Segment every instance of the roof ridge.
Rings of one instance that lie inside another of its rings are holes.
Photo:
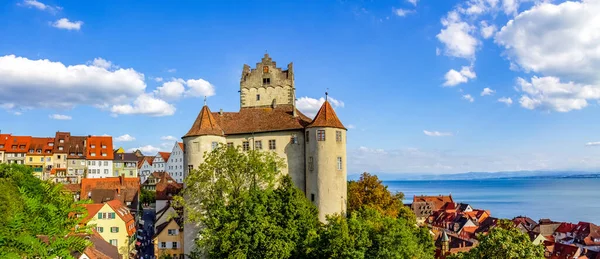
[[[307,127],[331,127],[335,128],[346,129],[341,122],[337,116],[333,108],[327,100],[325,100],[318,112],[313,120]]]

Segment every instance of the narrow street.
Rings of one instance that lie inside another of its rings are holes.
[[[154,258],[154,246],[152,242],[152,238],[154,233],[154,227],[155,213],[154,208],[150,207],[145,207],[143,213],[142,220],[144,220],[143,233],[143,240],[139,239],[137,240],[141,242],[140,254],[140,258]]]

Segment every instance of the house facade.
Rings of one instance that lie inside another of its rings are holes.
[[[171,152],[166,166],[166,170],[177,183],[183,183],[184,175],[184,165],[183,158],[184,160],[183,142],[176,142]]]
[[[142,157],[138,162],[138,169],[140,181],[140,183],[144,183],[150,175],[150,174],[154,172],[154,168],[152,164],[154,159],[154,157],[150,157],[146,156],[147,157]]]
[[[112,137],[106,136],[88,136],[86,145],[86,149],[87,170],[86,178],[104,178],[113,176],[113,161],[114,157],[112,143]]]
[[[118,200],[112,200],[105,203],[85,204],[85,206],[88,212],[88,217],[83,221],[87,224],[95,224],[95,229],[102,238],[118,249],[119,254],[125,258],[130,258],[129,255],[134,250],[135,235],[136,231],[134,218],[127,207],[123,203]]]
[[[153,172],[164,171],[166,171],[165,167],[166,169],[167,161],[169,160],[170,154],[169,152],[158,152],[154,158],[152,164],[153,168]]]
[[[133,153],[118,152],[118,150],[114,152],[113,168],[114,176],[118,177],[119,176],[127,177],[132,178],[138,178],[138,172],[137,163],[138,159],[137,156]]]
[[[184,258],[183,240],[184,238],[182,225],[183,226],[182,220],[178,212],[169,206],[157,212],[155,222],[155,227],[153,239],[155,257],[158,258],[162,255],[168,255],[174,258]]]

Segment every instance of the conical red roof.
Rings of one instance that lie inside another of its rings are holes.
[[[307,127],[330,127],[335,128],[346,129],[341,122],[337,116],[334,110],[327,100],[325,101],[318,112],[313,120]]]
[[[200,112],[194,123],[191,128],[188,132],[184,137],[197,136],[208,135],[212,135],[223,136],[224,134],[222,128],[218,125],[209,108],[205,105]]]

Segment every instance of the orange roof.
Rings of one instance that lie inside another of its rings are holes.
[[[53,147],[49,145],[50,143],[54,144],[54,138],[46,138],[32,137],[31,140],[29,148],[27,153],[28,155],[43,154],[52,154],[53,152]]]
[[[135,221],[130,211],[129,210],[121,201],[117,200],[112,200],[107,202],[106,202],[126,224],[128,235],[131,236],[136,231],[134,226],[135,225]]]
[[[7,143],[11,136],[11,134],[0,134],[0,151],[2,151],[6,150],[7,146],[6,142]]]
[[[80,199],[84,199],[91,194],[92,190],[110,190],[117,191],[117,193],[122,192],[125,196],[130,195],[135,195],[134,191],[139,191],[140,186],[139,182],[139,178],[107,177],[109,178],[83,178],[81,181],[81,190],[80,194],[82,198]],[[128,200],[133,197],[123,197],[123,199]],[[123,193],[125,190],[130,190],[130,192]]]
[[[183,142],[178,142],[178,144],[181,150],[182,150],[183,152],[184,148]]]
[[[9,153],[26,153],[29,149],[30,144],[32,136],[10,136],[7,140],[6,145],[5,143],[6,152]]]
[[[82,220],[82,223],[86,223],[93,218],[104,205],[105,204],[83,204],[83,205],[86,209],[88,213],[87,217]]]
[[[442,208],[447,203],[453,203],[453,200],[451,195],[447,196],[440,195],[438,196],[414,196],[413,199],[413,203],[418,202],[428,202],[433,205],[432,211],[433,210],[437,210]]]
[[[225,135],[240,134],[263,132],[281,131],[288,130],[303,130],[312,120],[300,112],[296,110],[297,116],[293,116],[294,107],[291,105],[278,105],[274,108],[270,107],[249,107],[241,108],[239,112],[234,112],[212,113],[217,123],[223,130]]]
[[[331,127],[335,128],[346,129],[341,122],[337,116],[334,110],[331,106],[328,101],[325,101],[318,112],[313,120],[307,127]]]
[[[113,160],[114,158],[112,141],[112,137],[108,136],[89,136],[87,139],[87,143],[86,147],[87,151],[86,159],[91,160]]]
[[[54,149],[54,153],[67,153],[68,151],[68,144],[70,141],[70,132],[56,132],[55,137]],[[62,144],[61,142],[62,139]],[[62,146],[62,151],[61,149]]]
[[[170,152],[159,152],[159,154],[162,158],[164,162],[167,162],[168,161],[171,154]]]
[[[188,132],[184,137],[194,136],[211,135],[223,136],[224,134],[223,130],[217,123],[208,106],[204,105],[196,119],[194,123]]]

